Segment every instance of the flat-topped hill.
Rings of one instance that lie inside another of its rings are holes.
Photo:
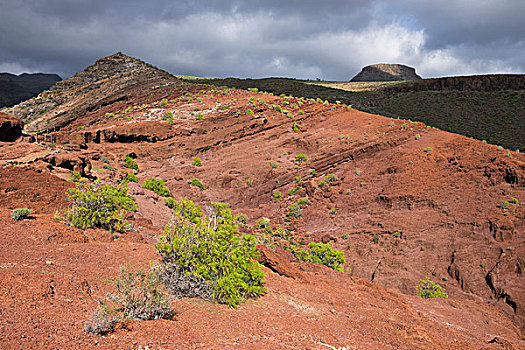
[[[387,81],[403,81],[416,80],[423,79],[418,75],[416,73],[415,68],[400,64],[373,64],[365,67],[354,77],[349,81],[354,82],[364,82]]]

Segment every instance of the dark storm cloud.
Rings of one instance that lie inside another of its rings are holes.
[[[20,72],[27,71],[57,72],[66,77],[90,64],[98,58],[119,51],[138,57],[175,73],[209,76],[239,76],[243,77],[284,76],[346,80],[359,71],[362,66],[379,62],[412,64],[424,76],[525,71],[525,26],[520,17],[525,11],[525,1],[518,0],[438,1],[413,0],[391,1],[386,0],[322,1],[315,0],[221,1],[118,0],[114,1],[0,0],[0,71]]]

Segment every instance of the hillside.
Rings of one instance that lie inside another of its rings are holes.
[[[512,149],[525,149],[525,120],[523,116],[525,101],[524,75],[496,75],[492,76],[456,77],[420,80],[406,83],[390,82],[352,82],[348,83],[334,82],[314,82],[283,78],[249,79],[238,79],[234,78],[220,79],[188,80],[190,81],[242,88],[256,88],[279,95],[283,94],[328,100],[333,103],[337,101],[351,105],[361,110],[395,118],[408,119],[421,122],[443,130],[460,134]]]
[[[36,73],[32,74],[25,73],[18,75],[7,73],[0,73],[0,108],[3,107],[14,105],[22,101],[30,98],[51,87],[51,86],[62,79],[59,76],[55,74]]]
[[[21,113],[20,104],[12,109],[31,123],[26,132],[35,132],[35,126],[48,121],[56,131],[38,135],[39,143],[30,143],[28,138],[11,143],[0,143],[0,254],[2,258],[0,307],[3,311],[0,340],[8,348],[82,348],[96,343],[99,347],[239,348],[472,349],[524,348],[525,294],[523,271],[525,215],[525,155],[425,126],[423,123],[368,114],[341,104],[184,82],[121,54],[104,58],[75,77],[86,77],[68,100],[63,97],[74,83],[61,82],[53,90],[58,99],[45,102],[54,107],[39,115]],[[240,305],[238,310],[196,299],[171,300],[175,314],[171,320],[133,321],[109,336],[100,337],[84,333],[83,325],[101,297],[111,289],[103,280],[117,276],[120,266],[129,263],[145,269],[149,261],[158,259],[153,246],[172,213],[161,197],[139,185],[152,176],[165,181],[173,199],[186,197],[201,205],[217,201],[230,203],[233,212],[246,214],[253,229],[260,218],[268,217],[274,235],[256,232],[260,252],[264,255],[267,294]],[[131,227],[125,235],[90,229],[82,231],[55,219],[55,213],[66,205],[64,192],[75,184],[66,181],[75,169],[88,181],[95,179],[115,183],[128,169],[122,164],[125,155],[136,157],[139,184],[131,182],[128,187],[139,208],[129,216]],[[344,272],[336,272],[324,266],[299,261],[282,248],[296,242],[300,245],[310,242],[328,242],[345,254]],[[445,287],[450,299],[422,299],[416,295],[415,286],[427,276]],[[10,217],[12,208],[31,207],[33,219],[15,222]],[[142,66],[119,74],[104,67],[122,67],[123,63]],[[204,191],[189,184],[192,177],[203,181]],[[193,165],[193,156],[202,159],[202,166]],[[39,102],[38,98],[21,105]]]

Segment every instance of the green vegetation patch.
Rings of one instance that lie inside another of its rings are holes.
[[[264,276],[260,264],[256,261],[258,254],[255,248],[256,244],[255,237],[248,234],[239,235],[238,226],[239,222],[234,218],[228,205],[224,203],[212,203],[208,216],[203,215],[197,220],[190,221],[180,215],[176,215],[164,229],[164,235],[160,237],[155,249],[161,258],[160,266],[162,279],[170,291],[176,295],[187,296],[195,296],[227,304],[231,307],[235,308],[247,298],[256,297],[264,294],[265,290],[263,286]]]
[[[168,188],[167,189],[166,184],[163,180],[153,177],[147,180],[146,180],[142,183],[142,187],[146,189],[150,190],[158,194],[159,196],[164,197],[168,197],[170,196],[170,192]]]
[[[12,219],[16,221],[20,221],[26,219],[32,214],[32,210],[27,208],[18,208],[13,210],[11,215]]]
[[[448,298],[448,295],[442,286],[434,282],[427,277],[421,280],[418,286],[416,287],[417,293],[420,297],[427,299],[432,298]]]
[[[139,169],[138,165],[135,160],[128,155],[124,157],[124,161],[125,167],[126,167],[133,170],[139,171]]]
[[[72,226],[82,229],[91,228],[102,228],[111,231],[123,231],[127,223],[124,221],[124,216],[127,211],[137,211],[137,206],[133,198],[127,194],[128,188],[124,186],[117,186],[109,184],[103,184],[99,182],[91,184],[85,184],[81,183],[77,184],[76,188],[69,189],[67,193],[70,204],[70,208],[66,211],[65,218]]]
[[[293,244],[287,247],[286,249],[292,252],[297,259],[318,264],[322,264],[327,266],[337,271],[343,271],[343,265],[345,262],[344,253],[338,250],[331,247],[330,243],[327,244],[310,242],[307,249],[304,249]]]

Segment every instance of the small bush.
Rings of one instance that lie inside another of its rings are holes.
[[[13,210],[11,215],[12,219],[16,221],[20,221],[25,219],[28,218],[29,215],[32,214],[32,210],[27,208],[18,208]]]
[[[128,188],[124,186],[104,185],[96,181],[94,184],[77,184],[76,188],[67,190],[68,199],[72,206],[66,211],[65,218],[72,226],[82,229],[91,228],[89,227],[101,228],[112,231],[122,231],[125,226],[124,215],[126,211],[136,211],[137,207],[136,203],[127,193]]]
[[[126,173],[126,176],[120,178],[119,182],[121,183],[132,182],[138,183],[138,178],[136,174],[132,173]]]
[[[332,174],[331,173],[326,176],[326,180],[325,181],[330,184],[338,181],[340,179],[336,176],[338,175]]]
[[[293,203],[288,207],[288,211],[286,215],[288,217],[292,217],[297,218],[301,217],[301,208],[299,204],[297,203]]]
[[[135,160],[128,155],[129,156],[125,156],[124,159],[125,167],[126,167],[133,170],[139,171],[139,169],[138,165]]]
[[[80,182],[82,180],[80,172],[76,171],[72,171],[69,176],[68,181],[73,182]]]
[[[295,196],[300,188],[301,187],[295,187],[291,189],[290,189],[288,193],[289,196]]]
[[[255,238],[251,235],[239,235],[236,221],[226,203],[213,203],[207,210],[208,215],[201,216],[198,224],[189,223],[183,216],[175,216],[166,227],[156,246],[157,253],[162,257],[159,266],[161,270],[166,271],[164,280],[172,280],[165,278],[174,272],[186,279],[166,287],[182,296],[196,294],[205,299],[210,298],[218,302],[227,304],[231,307],[235,308],[247,298],[261,296],[264,292],[263,282],[264,275],[259,264],[255,260],[258,254],[255,248]],[[188,286],[188,280],[203,288],[179,288]]]
[[[170,111],[166,111],[163,116],[162,119],[167,121],[170,124],[172,124],[174,120],[174,117],[172,112]]]
[[[303,249],[295,245],[291,245],[288,247],[286,249],[292,252],[296,258],[300,260],[324,265],[329,267],[337,271],[341,271],[343,270],[342,266],[345,262],[344,253],[332,248],[330,244],[318,243],[310,242],[307,249]]]
[[[303,208],[309,205],[310,203],[308,196],[307,197],[303,197],[298,199],[297,202],[298,205]]]
[[[282,195],[281,191],[277,190],[278,191],[273,192],[272,197],[278,200],[281,200],[283,196]]]
[[[192,165],[197,167],[201,167],[202,166],[202,162],[200,158],[198,157],[193,157],[192,161]]]
[[[116,293],[108,294],[105,301],[98,301],[100,305],[98,309],[94,314],[91,321],[86,323],[86,332],[102,335],[113,331],[116,325],[120,322],[124,322],[131,319],[142,320],[147,320],[165,318],[171,314],[169,303],[161,287],[160,282],[155,274],[148,274],[141,271],[137,272],[130,271],[126,269],[121,269],[120,277],[112,282],[116,289]]]
[[[197,178],[192,178],[189,182],[191,186],[193,186],[197,187],[201,190],[205,190],[206,189],[203,183]]]
[[[170,192],[168,188],[166,187],[166,183],[162,180],[153,177],[147,180],[146,180],[142,183],[142,187],[146,189],[150,190],[158,194],[159,196],[164,197],[168,197],[170,196]]]
[[[301,153],[299,154],[297,154],[295,158],[295,162],[298,163],[306,162],[308,159],[306,155]]]
[[[249,108],[246,112],[246,115],[254,115],[254,112],[250,109]]]
[[[274,169],[278,168],[278,164],[276,162],[270,161],[269,164],[272,169]]]
[[[201,218],[203,214],[201,208],[192,201],[188,199],[184,198],[178,201],[171,197],[166,199],[165,200],[165,204],[177,214],[181,216],[186,220],[195,224],[201,223]]]
[[[422,279],[417,287],[416,286],[417,294],[421,297],[426,299],[433,298],[448,298],[448,295],[444,289],[438,284],[434,282],[427,276],[424,280]]]
[[[264,217],[256,221],[256,228],[261,229],[266,234],[271,234],[273,233],[271,224],[270,223],[270,219]]]

